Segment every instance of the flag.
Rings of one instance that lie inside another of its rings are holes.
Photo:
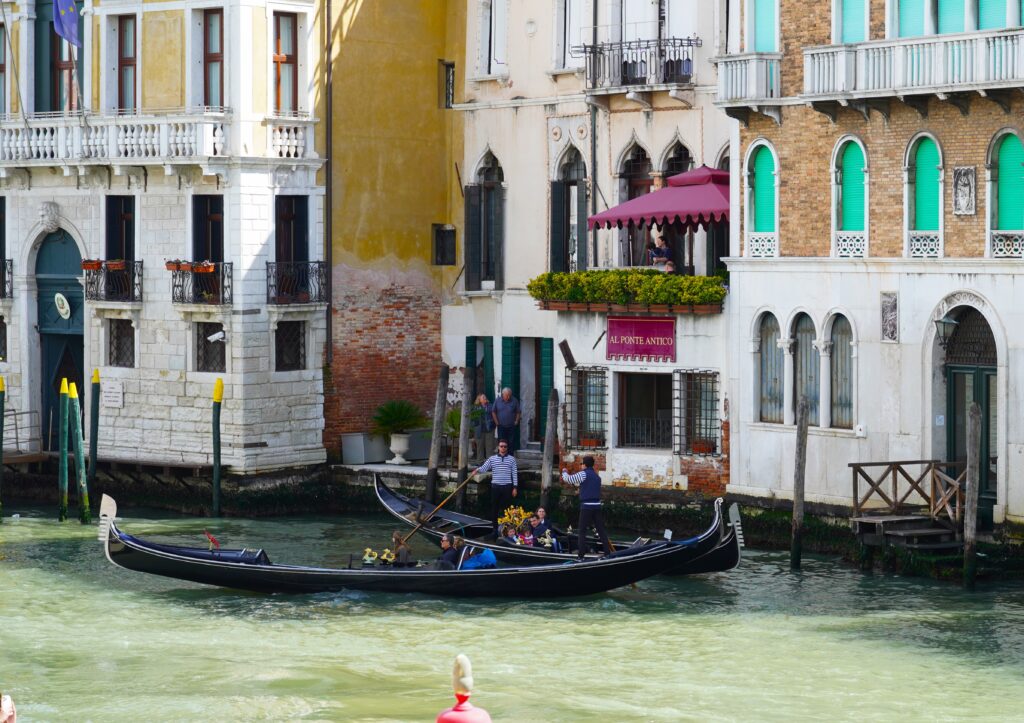
[[[220,547],[220,545],[216,538],[209,533],[209,532],[204,529],[204,533],[208,539],[210,544],[210,549],[211,551],[215,546],[218,550]]]
[[[69,43],[78,47],[83,47],[79,37],[78,23],[80,14],[74,0],[54,0],[53,15],[54,30],[61,37]]]

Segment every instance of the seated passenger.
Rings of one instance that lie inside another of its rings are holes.
[[[462,564],[461,570],[480,569],[492,569],[497,567],[497,561],[495,555],[490,549],[477,547],[470,547],[468,551],[468,556]]]
[[[534,545],[547,547],[556,552],[560,552],[561,548],[560,544],[552,532],[551,528],[545,525],[537,515],[533,515],[529,521],[533,531],[534,539]]]
[[[514,527],[506,523],[500,531],[501,539],[502,539],[511,544],[520,544],[518,536]]]
[[[543,536],[547,530],[551,529],[552,526],[546,517],[546,511],[543,507],[539,507],[534,516],[538,520],[538,524],[534,528],[534,533],[535,537]]]
[[[404,541],[403,536],[399,531],[394,531],[392,538],[392,549],[394,556],[393,566],[398,567],[407,567],[413,564],[411,557],[411,550],[407,543]]]
[[[530,546],[534,546],[535,542],[533,531],[533,529],[528,521],[521,526],[519,534],[519,541],[521,545]]]
[[[442,553],[437,561],[437,568],[444,570],[451,570],[455,569],[458,562],[459,552],[454,546],[452,536],[446,533],[441,537],[441,545]]]

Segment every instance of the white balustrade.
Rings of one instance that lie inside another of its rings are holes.
[[[908,256],[911,258],[940,258],[942,255],[942,237],[939,232],[931,231],[912,231],[908,231]]]
[[[867,254],[867,250],[866,233],[862,231],[836,231],[834,244],[835,252],[835,256],[839,258],[864,258]]]
[[[996,258],[1024,258],[1024,231],[1009,231],[999,230],[991,232],[990,241],[991,257]]]
[[[313,135],[312,131],[313,121],[308,119],[290,119],[273,119],[270,123],[269,131],[270,135],[270,153],[271,157],[295,159],[311,157],[313,155],[308,145],[312,140]]]
[[[847,45],[824,46],[804,49],[804,96],[901,94],[907,92],[938,92],[1018,85],[1024,80],[1024,30],[1014,29],[914,38],[904,38]]]
[[[718,101],[723,103],[750,102],[754,103],[781,98],[781,53],[756,53],[754,54],[732,55],[719,58],[714,61],[718,64],[719,82]]]
[[[778,256],[778,236],[777,232],[752,232],[747,234],[747,242],[748,256],[756,258],[765,258]]]

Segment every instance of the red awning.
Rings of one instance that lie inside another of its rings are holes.
[[[686,228],[705,227],[711,222],[728,221],[730,201],[728,172],[702,166],[696,169],[669,178],[667,186],[589,217],[588,228],[635,225],[663,225],[677,222]]]

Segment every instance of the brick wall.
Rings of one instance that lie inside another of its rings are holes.
[[[1013,99],[1009,116],[996,104],[979,96],[971,99],[967,117],[952,105],[932,98],[926,118],[893,98],[888,122],[880,113],[871,112],[869,121],[852,109],[841,109],[835,124],[826,116],[804,106],[784,106],[782,126],[761,115],[752,114],[749,128],[741,129],[742,159],[752,141],[763,136],[773,144],[779,157],[780,253],[784,256],[826,256],[830,255],[831,215],[830,161],[836,141],[847,133],[857,135],[866,146],[869,177],[869,208],[870,256],[875,257],[901,257],[903,253],[903,163],[909,140],[920,131],[928,131],[937,138],[944,164],[943,195],[946,257],[985,257],[985,219],[988,212],[985,177],[988,149],[994,135],[1001,129],[1014,125],[1024,111],[1024,99]],[[952,179],[954,166],[974,166],[977,179],[976,213],[972,216],[953,216]]]
[[[779,15],[781,43],[780,49],[783,54],[781,73],[782,90],[785,97],[796,96],[803,92],[803,47],[826,45],[831,43],[831,0],[780,0]]]
[[[335,289],[333,315],[333,361],[324,381],[325,401],[324,444],[330,455],[337,456],[340,449],[340,434],[347,432],[364,432],[370,430],[372,415],[382,402],[395,399],[406,399],[416,404],[429,414],[433,411],[441,352],[440,297],[423,287],[393,285],[380,289]]]

